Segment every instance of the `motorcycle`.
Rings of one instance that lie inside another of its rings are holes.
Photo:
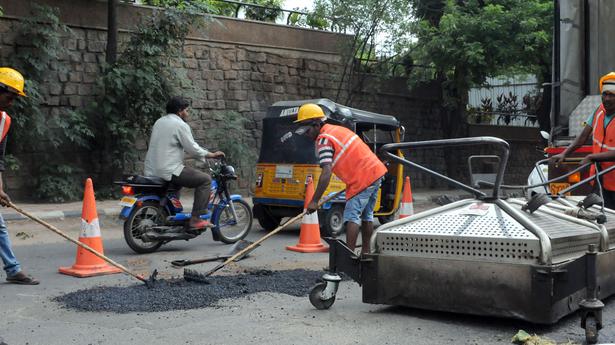
[[[179,187],[158,177],[131,175],[114,183],[122,186],[122,197],[120,203],[122,207],[120,218],[124,220],[123,232],[126,242],[131,249],[137,253],[151,253],[160,248],[163,244],[176,240],[189,240],[207,232],[206,229],[192,229],[187,226],[192,215],[188,212],[183,212],[183,207],[179,198]],[[211,230],[213,239],[228,244],[234,243],[246,237],[252,226],[253,216],[250,205],[239,195],[230,193],[229,182],[238,179],[234,168],[223,159],[211,166],[212,185],[210,200],[207,214],[201,216],[202,219],[209,219],[213,226]]]

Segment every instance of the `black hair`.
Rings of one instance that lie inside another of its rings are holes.
[[[176,114],[189,107],[189,103],[188,100],[178,96],[173,96],[167,103],[166,108],[166,112],[170,114]]]

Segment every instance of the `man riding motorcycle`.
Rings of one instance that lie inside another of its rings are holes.
[[[206,158],[222,158],[226,155],[222,151],[211,152],[198,145],[194,140],[190,127],[187,123],[189,102],[185,99],[177,96],[171,98],[166,105],[167,114],[158,119],[154,124],[145,160],[144,175],[149,176],[155,176],[182,187],[194,188],[194,201],[190,220],[188,226],[193,229],[202,229],[214,226],[207,220],[202,220],[199,216],[206,214],[211,190],[211,176],[205,172],[183,165],[184,153],[202,160]]]

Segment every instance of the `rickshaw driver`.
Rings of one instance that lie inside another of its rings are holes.
[[[343,221],[346,227],[347,243],[348,247],[354,252],[360,226],[361,228],[362,242],[361,255],[369,253],[369,243],[373,230],[373,214],[379,188],[383,177],[387,172],[387,168],[360,138],[352,131],[344,127],[325,123],[326,117],[322,109],[318,105],[309,103],[301,106],[298,113],[298,119],[294,122],[302,125],[295,133],[306,136],[316,141],[316,148],[320,166],[322,170],[313,198],[307,208],[307,212],[311,213],[317,210],[317,204],[328,186],[332,173],[336,174],[346,185],[346,203],[343,215]]]

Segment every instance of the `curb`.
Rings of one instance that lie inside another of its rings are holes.
[[[444,191],[440,193],[415,193],[412,200],[416,203],[436,203],[438,198],[443,196],[447,196],[456,200],[472,197],[471,195],[464,192]],[[42,220],[49,220],[81,217],[83,211],[79,210],[73,210],[61,211],[30,212],[32,215]],[[121,209],[120,207],[108,207],[106,208],[98,208],[97,212],[99,216],[106,216],[115,217],[119,216]],[[7,212],[1,214],[5,221],[28,221],[30,219],[16,212]],[[191,207],[190,206],[183,208],[186,212],[190,211]]]
[[[58,211],[36,212],[31,212],[32,215],[42,220],[48,220],[70,218],[74,218],[81,217],[82,213],[80,210],[71,210],[67,211]],[[4,220],[9,221],[30,220],[29,218],[19,213],[10,212],[8,213],[3,213],[2,216]],[[121,210],[117,208],[106,208],[102,209],[97,209],[98,216],[118,216]]]

